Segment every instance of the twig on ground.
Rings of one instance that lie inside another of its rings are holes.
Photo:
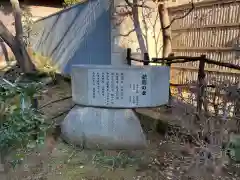
[[[73,98],[71,97],[73,96],[67,96],[69,97],[65,97],[57,100],[51,101],[45,104],[40,107],[39,108],[38,110],[42,109],[51,104],[55,103],[69,99]]]
[[[77,105],[75,103],[71,108],[53,117],[50,119],[55,119],[62,116],[67,113],[71,110]]]

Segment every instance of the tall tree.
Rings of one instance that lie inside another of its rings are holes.
[[[171,37],[171,30],[169,24],[170,26],[170,20],[167,8],[165,3],[163,3],[158,5],[158,10],[160,19],[160,23],[162,28],[162,38],[163,42],[162,49],[162,54],[163,58],[165,58],[169,56],[172,52]]]
[[[194,9],[194,5],[193,0],[191,0],[191,4],[192,6],[188,11],[187,13],[182,16],[173,18],[170,22],[170,19],[168,11],[166,4],[166,1],[164,1],[158,5],[158,12],[159,14],[161,27],[162,33],[163,44],[162,49],[162,55],[164,58],[169,56],[172,52],[171,35],[171,26],[174,22],[174,21],[178,19],[182,19],[189,15],[192,11]]]
[[[157,47],[160,37],[162,37],[162,56],[167,57],[172,52],[171,43],[171,26],[175,20],[183,18],[190,14],[190,13],[194,8],[193,0],[191,0],[192,7],[187,13],[180,17],[176,17],[171,20],[169,16],[167,6],[166,4],[168,0],[132,0],[131,2],[128,0],[124,0],[126,5],[118,5],[117,8],[120,8],[120,11],[116,10],[116,17],[119,18],[120,16],[120,21],[118,21],[116,25],[120,25],[124,21],[124,17],[130,17],[133,22],[133,28],[128,32],[124,34],[120,34],[120,36],[128,36],[135,31],[141,53],[148,52],[148,43],[147,32],[142,32],[148,30],[147,25],[148,21],[152,26],[153,36],[155,43],[156,52],[155,53],[158,57],[159,49],[161,49]],[[151,9],[155,9],[153,8],[157,9],[157,13],[155,18],[148,14],[152,13]],[[151,13],[142,13],[142,20],[140,21],[140,12],[144,12],[142,11],[147,10]],[[155,3],[155,7],[149,7],[148,5],[151,1]],[[156,28],[157,20],[160,25],[160,29]],[[141,28],[141,21],[143,22],[144,28]],[[150,21],[151,17],[153,22]]]
[[[23,35],[22,16],[22,12],[18,0],[10,0],[12,6],[14,19],[15,21],[15,28],[16,34],[15,36],[12,34],[11,33],[3,23],[0,19],[0,37],[11,49],[15,57],[18,64],[22,70],[23,73],[32,73],[36,71],[34,64],[33,64],[29,55],[26,49],[25,43],[24,43],[23,39]]]

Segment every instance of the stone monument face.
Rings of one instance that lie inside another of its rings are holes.
[[[123,66],[119,67],[100,65],[76,65],[72,67],[72,88],[73,100],[76,104],[86,106],[101,107],[124,108],[150,107],[154,107],[162,105],[168,103],[169,93],[169,89],[170,71],[169,67],[163,66]]]

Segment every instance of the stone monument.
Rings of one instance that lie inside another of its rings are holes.
[[[168,103],[169,91],[169,87],[170,71],[168,66],[119,66],[119,67],[107,65],[76,65],[72,67],[72,72],[71,76],[72,80],[72,91],[73,101],[78,105],[72,109],[66,117],[62,124],[62,130],[63,138],[68,142],[80,146],[93,149],[97,148],[104,149],[140,149],[147,146],[147,142],[138,118],[130,108],[156,107]]]

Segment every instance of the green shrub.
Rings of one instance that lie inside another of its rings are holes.
[[[15,83],[13,84],[6,82],[0,81],[0,149],[8,152],[12,150],[24,149],[27,150],[34,149],[38,145],[43,144],[45,139],[46,133],[50,126],[46,123],[43,114],[36,109],[31,106],[31,102],[32,98],[42,91],[43,84],[39,83],[24,83],[19,84]]]

